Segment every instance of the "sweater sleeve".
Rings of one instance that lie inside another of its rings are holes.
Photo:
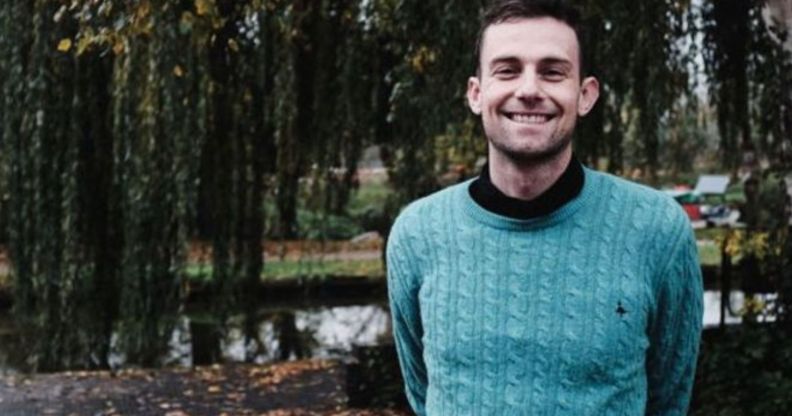
[[[650,343],[647,358],[648,397],[646,415],[686,415],[690,400],[702,327],[703,311],[703,294],[701,270],[694,236],[691,227],[686,220],[677,226],[675,242],[671,247],[669,259],[656,281],[655,288],[655,312],[649,329]]]
[[[422,341],[423,333],[418,296],[420,285],[420,277],[415,271],[415,263],[417,259],[412,255],[411,248],[403,230],[403,221],[396,220],[387,243],[386,253],[389,299],[393,325],[394,339],[405,384],[405,389],[408,400],[416,414],[420,416],[425,415],[425,405],[427,385],[427,374],[423,356],[423,345]]]

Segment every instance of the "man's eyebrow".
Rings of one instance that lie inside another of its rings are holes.
[[[544,66],[561,65],[567,69],[571,69],[573,65],[569,59],[558,57],[548,57],[540,60],[539,64]]]
[[[513,63],[518,62],[521,60],[519,58],[513,55],[505,55],[501,56],[497,56],[490,60],[487,67],[491,68],[496,65],[502,63]]]
[[[554,56],[551,56],[543,58],[539,61],[539,65],[544,66],[557,65],[561,65],[567,69],[571,69],[573,65],[571,61],[564,57]],[[505,63],[513,63],[520,62],[520,60],[517,56],[511,55],[505,55],[501,56],[497,56],[491,59],[488,64],[488,68],[492,68],[494,66],[498,64]]]

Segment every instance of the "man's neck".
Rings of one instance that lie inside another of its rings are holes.
[[[571,146],[566,148],[555,157],[534,163],[520,162],[515,161],[490,148],[489,172],[492,182],[501,192],[510,197],[527,201],[532,200],[543,193],[553,185],[563,173],[571,161]]]

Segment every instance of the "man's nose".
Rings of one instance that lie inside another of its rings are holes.
[[[517,98],[526,99],[541,99],[541,86],[537,74],[531,71],[526,71],[521,78],[520,83],[515,93]]]

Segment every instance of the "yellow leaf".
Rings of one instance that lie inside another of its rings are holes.
[[[57,47],[58,51],[63,52],[67,52],[71,49],[72,45],[72,43],[71,39],[65,38],[64,37],[59,43]]]
[[[239,46],[237,42],[233,39],[229,39],[228,42],[228,44],[229,48],[235,52],[238,52],[239,50]]]
[[[182,77],[184,74],[184,72],[180,65],[176,65],[173,70],[173,74],[177,77]]]
[[[210,0],[195,0],[195,4],[196,12],[197,15],[201,16],[205,15],[209,13],[211,9],[211,5]]]

